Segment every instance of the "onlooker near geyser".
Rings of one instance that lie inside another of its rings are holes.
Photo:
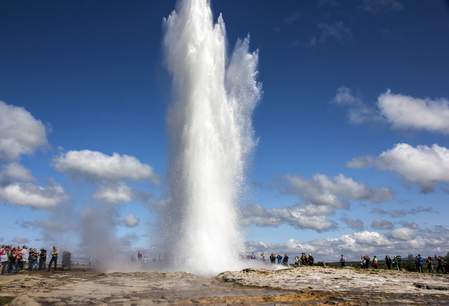
[[[238,226],[236,207],[244,175],[246,159],[254,144],[251,120],[252,113],[261,93],[260,85],[256,82],[258,56],[258,52],[249,53],[249,39],[239,40],[231,56],[227,59],[225,27],[222,17],[214,24],[209,0],[183,0],[164,22],[165,30],[164,44],[168,68],[171,75],[174,99],[168,113],[168,124],[170,136],[170,180],[170,200],[162,222],[161,240],[171,244],[168,251],[171,255],[173,268],[198,273],[213,273],[231,269],[240,268],[239,255],[243,245]]]

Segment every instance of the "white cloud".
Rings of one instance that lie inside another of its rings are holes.
[[[401,227],[403,228],[397,228],[393,230],[391,234],[392,236],[393,237],[400,240],[411,240],[415,235],[415,231],[412,229],[405,227]]]
[[[413,208],[409,209],[405,209],[387,210],[379,208],[373,208],[371,212],[374,213],[382,215],[386,215],[395,218],[403,217],[409,215],[414,215],[422,213],[435,213],[435,212],[432,207],[427,207],[420,206]]]
[[[400,175],[405,181],[418,184],[421,188],[423,192],[427,192],[432,191],[435,186],[439,183],[449,183],[449,149],[435,144],[430,147],[424,145],[413,147],[408,144],[400,143],[393,148],[380,154],[378,158],[356,158],[349,162],[347,166],[356,165],[359,167],[365,167],[373,165],[383,170],[391,171]]]
[[[113,204],[129,202],[133,199],[133,191],[129,186],[124,183],[120,183],[118,184],[102,186],[94,193],[94,197],[98,200]]]
[[[442,98],[438,99],[422,98],[415,98],[410,96],[398,94],[393,94],[390,90],[378,96],[377,103],[377,108],[371,106],[366,103],[348,87],[342,86],[337,89],[336,94],[332,102],[336,104],[347,108],[349,121],[356,124],[370,122],[386,122],[390,123],[392,127],[398,129],[421,130],[449,134],[449,100]]]
[[[359,124],[369,122],[378,122],[382,120],[376,109],[370,106],[364,102],[358,95],[354,94],[350,88],[342,86],[337,89],[336,95],[332,101],[336,104],[348,108],[348,117],[350,122],[355,124]]]
[[[354,200],[359,200],[377,203],[380,202],[386,201],[392,198],[392,192],[387,188],[372,188],[367,186],[341,174],[338,175],[332,178],[322,174],[315,174],[310,180],[297,176],[287,176],[287,186],[285,192],[295,194],[303,198],[308,202],[318,205],[326,205],[340,208],[348,206],[349,201]]]
[[[0,187],[0,200],[8,203],[20,205],[29,206],[36,208],[54,208],[68,198],[61,185],[52,185],[45,187],[40,186],[29,183],[13,183]]]
[[[449,100],[445,99],[433,100],[427,98],[423,99],[413,97],[399,94],[393,94],[389,91],[379,96],[378,103],[380,111],[385,118],[391,123],[394,128],[403,129],[407,129],[424,130],[449,134]]]
[[[392,230],[383,234],[375,231],[361,231],[342,235],[336,238],[318,239],[304,242],[291,239],[283,243],[270,244],[261,241],[257,242],[247,242],[247,250],[250,252],[270,252],[289,253],[293,255],[303,252],[311,252],[317,261],[321,260],[328,261],[338,261],[340,254],[344,254],[349,260],[358,260],[363,255],[368,255],[370,256],[377,255],[379,259],[386,255],[400,255],[404,257],[408,254],[420,254],[433,256],[434,254],[441,255],[446,255],[449,245],[449,228],[442,226],[434,226],[436,227],[417,230],[404,227]]]
[[[134,180],[141,180],[148,179],[154,182],[158,182],[158,177],[150,166],[141,162],[135,157],[127,155],[122,155],[115,153],[108,155],[100,152],[87,150],[70,151],[55,158],[54,165],[59,171],[73,175],[95,180],[104,181],[114,181],[127,179]]]
[[[124,224],[128,227],[134,227],[138,225],[140,221],[134,214],[129,214],[125,217],[124,222]]]
[[[18,181],[25,182],[33,181],[34,179],[30,171],[21,165],[17,163],[10,163],[3,167],[3,168],[0,172],[0,186],[3,186],[9,184],[9,183]]]
[[[334,211],[332,208],[324,206],[306,205],[302,207],[300,206],[296,206],[280,208],[275,208],[267,209],[259,205],[251,205],[243,208],[241,212],[242,218],[242,223],[247,224],[245,225],[252,224],[259,226],[278,226],[282,224],[287,224],[300,229],[310,229],[319,232],[331,230],[337,228],[337,224],[333,221],[328,219],[327,215]]]
[[[17,159],[24,154],[31,154],[38,148],[47,144],[47,139],[45,127],[42,122],[34,118],[28,111],[21,107],[6,104],[5,102],[0,101],[0,160],[12,161]]]

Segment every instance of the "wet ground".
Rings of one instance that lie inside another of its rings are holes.
[[[225,272],[216,277],[205,277],[179,272],[162,273],[158,272],[98,273],[90,271],[74,271],[50,273],[37,273],[0,276],[0,303],[5,303],[19,296],[11,305],[147,305],[155,304],[162,305],[182,304],[247,305],[290,305],[341,305],[380,304],[384,305],[413,304],[449,305],[449,276],[433,275],[420,275],[413,273],[385,271],[325,268],[315,267],[303,267],[298,269],[276,270],[254,270],[250,269],[238,272]]]

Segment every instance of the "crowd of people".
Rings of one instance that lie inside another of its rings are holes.
[[[392,256],[386,255],[383,261],[376,256],[371,257],[367,255],[361,256],[359,266],[363,269],[371,268],[376,269],[384,268],[390,270],[392,269],[400,271],[404,269],[411,271],[435,273],[449,273],[449,252],[447,257],[439,256],[435,255],[434,257],[424,257],[419,254],[414,257],[411,255],[404,261],[400,255]],[[256,254],[252,253],[241,257],[250,260],[260,260],[264,262],[268,260],[272,264],[297,267],[302,266],[309,266],[314,265],[314,257],[310,254],[302,253],[301,256],[295,256],[294,263],[289,263],[289,254],[271,253],[267,260],[265,253]],[[341,267],[345,267],[347,263],[346,257],[342,254],[339,260]],[[326,266],[325,262],[318,264]],[[352,261],[352,266],[355,264]]]
[[[50,271],[52,266],[55,272],[57,268],[58,258],[58,252],[57,247],[53,246],[50,253],[50,256],[47,255],[47,250],[43,248],[39,250],[35,248],[29,248],[26,246],[17,246],[15,247],[7,245],[2,245],[0,248],[0,254],[1,274],[12,273],[17,273],[22,270],[35,271]],[[63,256],[63,266],[69,266],[68,262],[70,262],[70,253],[64,251]],[[47,265],[47,257],[51,257],[48,263]]]
[[[289,260],[290,260],[289,256],[286,252],[283,256],[281,253],[271,253],[268,259],[271,264],[275,264],[289,266],[290,264]],[[296,256],[293,264],[292,265],[297,267],[302,265],[306,266],[307,265],[314,265],[314,257],[310,254],[302,253],[301,256]],[[253,260],[260,260],[263,262],[268,262],[264,252],[257,255],[252,253],[245,256],[241,256],[242,259]]]
[[[415,270],[418,272],[423,273],[427,271],[429,273],[449,273],[449,264],[445,257],[435,255],[433,258],[432,256],[424,257],[419,254],[414,257],[410,254],[407,260],[407,267],[410,271],[410,262],[414,261]],[[389,270],[394,269],[400,271],[403,269],[403,261],[400,255],[397,255],[393,257],[386,255],[384,261],[385,268]],[[377,256],[373,256],[373,258],[367,255],[363,255],[365,256],[361,256],[360,263],[360,267],[365,269],[370,268],[376,269],[380,268],[380,264]],[[346,259],[343,254],[340,258],[340,263],[343,268],[346,264]]]
[[[434,257],[429,256],[425,258],[419,254],[415,257],[415,265],[416,271],[420,272],[421,273],[425,272],[426,269],[428,273],[449,273],[449,263],[447,262],[446,261],[444,257],[435,255]]]

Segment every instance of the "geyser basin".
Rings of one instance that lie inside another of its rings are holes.
[[[225,27],[222,17],[214,24],[209,0],[183,0],[164,22],[165,30],[164,44],[169,72],[172,76],[173,100],[168,115],[168,124],[170,136],[170,193],[171,197],[162,224],[161,237],[167,246],[174,269],[204,274],[214,273],[241,268],[239,253],[244,249],[239,227],[236,207],[244,179],[245,161],[254,144],[251,117],[254,108],[260,96],[261,89],[256,80],[258,56],[257,52],[249,53],[249,38],[238,41],[230,58],[227,58]]]

